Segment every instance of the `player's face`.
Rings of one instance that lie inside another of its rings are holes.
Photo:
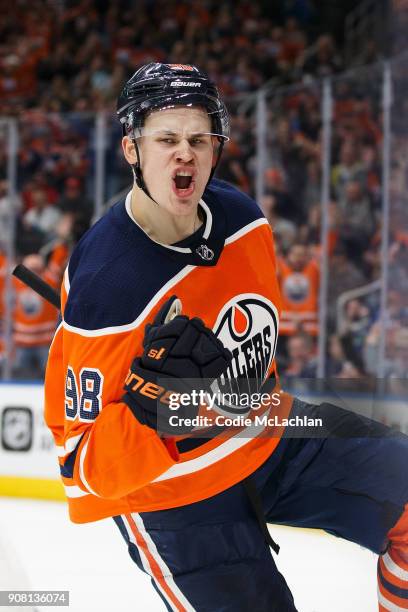
[[[178,107],[154,112],[145,121],[143,135],[139,140],[142,170],[144,179],[152,198],[171,213],[177,215],[189,215],[198,204],[209,178],[213,162],[215,139],[211,134],[211,122],[206,112],[199,108]]]

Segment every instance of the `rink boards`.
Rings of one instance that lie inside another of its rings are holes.
[[[43,388],[42,384],[2,383],[0,387],[0,495],[5,496],[60,500],[65,500],[64,491],[59,479],[59,470],[56,449],[51,435],[43,420]],[[406,433],[408,432],[408,415],[406,400],[384,397],[380,399],[372,396],[343,395],[340,405],[395,427]],[[301,394],[303,399],[318,403],[327,399],[322,396]]]

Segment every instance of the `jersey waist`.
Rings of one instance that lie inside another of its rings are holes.
[[[181,461],[176,464],[150,484],[122,498],[115,500],[101,498],[81,490],[77,487],[65,486],[71,520],[79,523],[92,521],[129,512],[143,512],[168,509],[197,502],[222,492],[247,477],[261,466],[274,451],[284,431],[284,426],[259,426],[256,436],[247,438],[236,436],[223,442],[212,440],[181,455]],[[287,397],[287,401],[280,403],[279,418],[286,418],[289,414],[293,398]],[[69,483],[64,479],[65,485]]]

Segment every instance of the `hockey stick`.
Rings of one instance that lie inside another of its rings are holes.
[[[43,298],[59,310],[61,306],[59,294],[47,283],[40,277],[22,264],[18,264],[12,273],[12,274],[37,293]]]

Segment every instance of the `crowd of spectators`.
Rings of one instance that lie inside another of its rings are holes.
[[[382,130],[382,77],[373,67],[371,76],[363,69],[333,79],[333,116],[331,148],[330,200],[327,204],[329,225],[328,246],[328,305],[327,322],[328,339],[326,368],[326,375],[349,379],[366,379],[374,384],[379,372],[380,330],[380,293],[384,275],[382,244],[383,201]],[[315,335],[307,329],[312,313],[317,314],[318,284],[310,272],[310,263],[321,263],[321,191],[322,131],[321,91],[305,85],[271,100],[268,119],[267,168],[265,172],[265,194],[261,203],[274,231],[283,277],[281,289],[285,307],[297,330],[292,330],[287,341],[279,344],[281,363],[287,363],[286,373],[289,378],[295,373],[306,378],[317,372]],[[391,169],[389,187],[389,224],[387,257],[388,293],[386,300],[387,313],[385,350],[386,358],[382,375],[390,379],[390,388],[401,391],[401,379],[406,375],[408,348],[407,336],[408,310],[408,220],[407,183],[408,179],[407,132],[402,116],[406,107],[407,71],[399,67],[397,62],[394,71],[394,86],[399,95],[395,96],[392,117]],[[299,250],[299,245],[304,245],[302,270],[292,262],[294,249]],[[288,314],[282,318],[286,335]],[[251,169],[251,159],[247,159],[247,168]],[[298,315],[303,310],[303,320]]]
[[[18,116],[18,196],[12,206],[18,222],[15,248],[18,261],[37,253],[42,259],[42,273],[59,277],[72,247],[92,222],[95,167],[95,112],[106,111],[105,154],[106,171],[105,194],[109,198],[128,185],[131,177],[120,152],[120,131],[112,114],[120,87],[139,65],[148,61],[191,62],[202,66],[220,87],[231,112],[232,141],[226,146],[217,175],[254,196],[258,163],[256,149],[254,104],[242,104],[260,87],[267,83],[266,159],[263,196],[259,202],[274,231],[287,327],[277,348],[281,369],[288,377],[312,378],[317,372],[317,348],[321,239],[322,91],[318,79],[332,75],[334,94],[329,213],[329,258],[327,375],[345,378],[375,377],[379,342],[379,289],[359,297],[350,296],[339,316],[338,299],[347,292],[378,280],[381,274],[382,138],[381,75],[374,69],[356,68],[344,77],[345,59],[333,36],[319,27],[313,0],[266,2],[198,0],[193,3],[182,0],[128,1],[86,0],[64,3],[43,0],[21,1],[13,12],[0,7],[0,115]],[[408,166],[405,131],[401,130],[393,151],[389,264],[390,285],[400,304],[393,312],[390,295],[386,374],[397,379],[407,363],[408,343],[405,332],[408,319],[408,254],[406,188]],[[7,240],[9,205],[6,176],[0,176],[0,258]],[[381,59],[374,41],[369,41],[364,53],[372,62]],[[6,161],[6,134],[0,130],[0,159]],[[5,274],[0,260],[0,289]],[[398,77],[405,86],[405,70],[401,70]],[[401,113],[406,109],[405,100],[400,99]],[[41,366],[32,370],[38,376]]]

